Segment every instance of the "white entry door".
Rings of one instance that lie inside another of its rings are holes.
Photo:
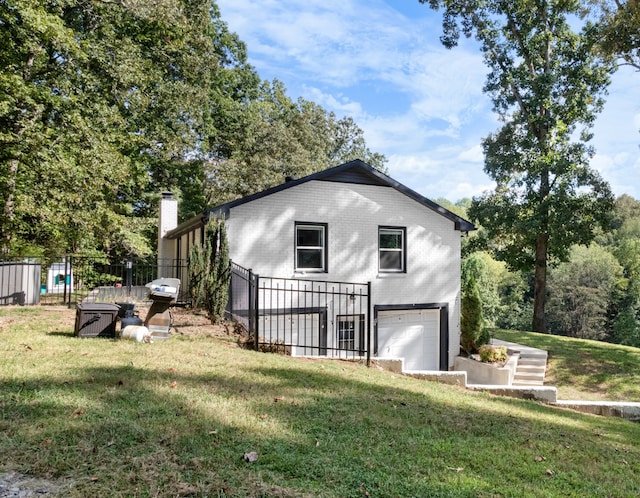
[[[408,371],[439,370],[439,321],[440,311],[436,309],[413,310],[395,310],[379,311],[377,319],[378,356],[382,358],[404,359],[404,369]]]

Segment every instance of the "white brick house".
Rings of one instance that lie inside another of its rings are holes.
[[[213,208],[175,227],[165,225],[160,231],[159,254],[166,258],[186,258],[192,246],[203,239],[204,226],[210,217],[225,217],[231,260],[263,276],[315,281],[370,282],[370,303],[362,313],[337,316],[329,310],[325,343],[335,348],[350,334],[352,339],[364,322],[372,325],[372,357],[403,359],[405,371],[445,370],[451,368],[459,352],[461,236],[475,227],[470,223],[360,161],[356,160]],[[175,211],[175,200],[165,199],[169,212]]]

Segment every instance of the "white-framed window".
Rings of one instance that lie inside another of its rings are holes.
[[[327,225],[322,223],[311,223],[295,222],[295,269],[302,271],[323,272],[327,272]]]
[[[379,271],[384,272],[406,272],[406,229],[403,227],[379,227],[378,233],[379,235]]]
[[[338,315],[336,318],[337,322],[337,346],[338,350],[355,351],[358,349],[362,350],[364,346],[364,315],[359,314],[357,315]]]

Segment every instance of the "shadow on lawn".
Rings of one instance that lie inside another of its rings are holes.
[[[534,457],[543,453],[549,461],[572,460],[576,445],[583,458],[607,459],[618,451],[621,422],[562,412],[532,402],[469,394],[403,378],[406,387],[374,384],[350,378],[351,364],[341,372],[321,370],[323,363],[291,361],[286,367],[236,367],[206,375],[188,375],[172,369],[163,370],[132,367],[86,367],[68,381],[59,382],[44,378],[23,382],[15,380],[0,383],[2,398],[0,424],[0,451],[9,456],[6,463],[42,474],[73,475],[78,496],[158,495],[163,496],[340,496],[476,496],[504,491],[504,475],[513,476],[514,454],[522,455],[520,476],[508,484],[511,494],[527,491],[532,481],[545,473]],[[587,467],[584,474],[568,477],[572,492],[589,494],[614,483],[593,483]],[[555,481],[547,479],[536,484],[541,495],[558,492]],[[241,455],[255,450],[260,458],[253,464],[246,464]],[[632,431],[637,444],[640,440],[640,427]]]

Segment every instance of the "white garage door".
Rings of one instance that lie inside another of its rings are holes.
[[[404,358],[404,369],[408,371],[427,370],[439,370],[439,319],[440,311],[436,309],[424,309],[422,310],[395,310],[379,311],[377,319],[378,347],[378,356],[384,358]]]

